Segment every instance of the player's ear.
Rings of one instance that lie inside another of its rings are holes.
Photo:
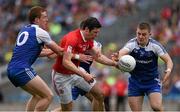
[[[88,27],[85,27],[85,32],[90,32],[90,31]]]
[[[35,18],[34,22],[37,23],[39,23],[39,18]]]

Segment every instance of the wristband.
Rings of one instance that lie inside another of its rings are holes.
[[[171,69],[169,68],[168,67],[165,71],[165,73],[170,72],[171,72]]]
[[[74,58],[78,60],[79,60],[80,56],[81,55],[75,54],[75,57]]]

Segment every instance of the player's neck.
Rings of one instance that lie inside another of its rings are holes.
[[[139,43],[137,44],[141,47],[145,47],[148,46],[149,42],[148,40],[147,42],[139,44],[141,43]]]

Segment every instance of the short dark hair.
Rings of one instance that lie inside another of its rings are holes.
[[[151,31],[151,27],[149,23],[145,22],[141,22],[138,26],[138,28],[142,30],[145,29],[147,29],[150,33]]]
[[[94,29],[95,28],[101,28],[102,27],[100,23],[97,18],[93,17],[88,17],[88,18],[81,22],[80,27],[80,29],[84,29],[83,30],[87,27],[90,31]]]
[[[35,6],[31,8],[28,14],[28,17],[29,21],[32,25],[33,22],[34,24],[35,18],[40,18],[41,17],[41,13],[46,11],[46,9],[42,7],[38,6]]]

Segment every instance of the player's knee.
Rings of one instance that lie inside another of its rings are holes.
[[[50,102],[53,100],[53,96],[54,96],[52,92],[48,92],[41,96],[42,99],[46,99],[49,103]]]
[[[39,100],[40,99],[42,98],[38,95],[33,95],[34,98]]]
[[[96,99],[92,96],[94,95],[89,95],[87,98],[92,102],[94,100]]]
[[[103,93],[100,93],[94,98],[98,101],[103,102],[104,101],[104,97]]]
[[[49,93],[51,94],[48,94],[47,98],[50,103],[53,99],[53,95],[54,96],[52,92]]]
[[[160,111],[163,110],[159,107],[152,107],[152,110],[155,111]]]
[[[162,105],[161,104],[158,104],[150,106],[152,107],[153,111],[161,111],[162,109]]]

